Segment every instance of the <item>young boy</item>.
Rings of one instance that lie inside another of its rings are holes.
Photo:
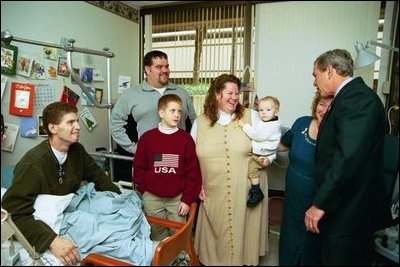
[[[139,139],[134,161],[133,166],[133,181],[136,189],[142,196],[145,215],[146,214],[180,222],[185,222],[187,214],[192,203],[197,200],[200,192],[202,181],[200,168],[196,153],[195,144],[190,134],[178,127],[181,118],[182,108],[182,101],[180,97],[174,94],[168,94],[162,96],[158,101],[158,112],[161,119],[159,126],[144,133]],[[161,240],[171,234],[168,229],[152,225],[151,234],[151,240]]]
[[[258,114],[260,121],[253,126],[249,124],[245,124],[241,121],[239,121],[239,126],[241,126],[243,130],[252,140],[252,156],[249,160],[248,173],[248,177],[251,182],[251,187],[249,191],[249,197],[246,206],[253,207],[263,200],[264,195],[260,187],[260,180],[261,170],[270,164],[276,157],[276,152],[281,136],[281,123],[278,118],[278,115],[280,104],[277,98],[271,96],[267,96],[259,100],[258,109]]]

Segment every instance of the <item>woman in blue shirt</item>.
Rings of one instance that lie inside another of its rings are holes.
[[[309,208],[316,193],[317,187],[314,171],[315,171],[315,164],[314,155],[317,135],[320,123],[334,97],[322,98],[318,91],[316,93],[312,105],[312,116],[304,116],[297,119],[289,131],[282,136],[279,151],[289,150],[289,164],[286,173],[286,179],[285,198],[283,216],[280,234],[279,247],[279,264],[283,266],[303,265],[301,266],[322,265],[321,257],[319,235],[306,231],[304,224],[305,211]]]

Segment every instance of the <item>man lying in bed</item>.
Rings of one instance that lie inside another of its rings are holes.
[[[94,182],[96,191],[112,191],[120,194],[119,189],[95,162],[82,145],[78,143],[80,127],[78,121],[77,108],[67,103],[55,102],[47,106],[43,111],[43,125],[49,138],[27,152],[15,167],[12,184],[5,194],[2,201],[2,207],[11,213],[13,221],[39,254],[48,249],[65,265],[73,265],[80,261],[77,245],[72,240],[59,236],[45,223],[34,218],[34,204],[38,194],[65,195],[78,191],[82,181]]]

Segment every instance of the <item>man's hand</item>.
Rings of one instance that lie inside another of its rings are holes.
[[[318,226],[318,224],[322,217],[324,216],[325,212],[314,205],[313,205],[306,211],[304,221],[306,230],[315,233],[320,233]]]
[[[77,249],[78,246],[72,241],[68,239],[61,237],[57,236],[50,245],[50,249],[54,256],[58,259],[65,265],[74,265],[79,262],[80,262],[81,259]]]

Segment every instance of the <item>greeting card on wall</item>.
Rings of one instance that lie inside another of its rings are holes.
[[[19,129],[19,126],[15,124],[8,123],[4,123],[5,127],[4,136],[3,135],[4,140],[1,143],[1,150],[11,152],[13,152],[15,145],[16,140]]]
[[[91,113],[88,108],[84,108],[79,114],[79,116],[81,120],[90,132],[97,124],[97,122]]]
[[[8,78],[5,76],[1,75],[1,100],[2,98],[5,90],[5,86],[6,88]]]
[[[104,79],[101,69],[93,69],[93,80],[94,82],[99,81],[104,81]]]
[[[37,122],[37,118],[35,117],[21,117],[20,120],[20,133],[21,137],[29,138],[33,138],[37,136],[38,135]]]
[[[89,98],[83,90],[81,93],[82,98],[81,99],[81,105],[86,106],[93,106],[94,104]],[[95,96],[95,91],[93,87],[87,86],[86,87],[86,88],[90,95],[94,98]]]
[[[60,56],[58,62],[57,75],[68,77],[70,73],[68,67],[67,58],[61,57]]]
[[[64,37],[61,37],[60,40],[59,44],[63,47],[68,47],[69,41],[68,43],[68,38]],[[62,49],[58,49],[58,56],[60,57],[64,57],[66,58],[67,56],[67,54],[66,50]]]
[[[131,78],[128,76],[119,76],[118,85],[118,94],[121,94],[130,87]]]
[[[80,80],[85,83],[91,83],[93,80],[93,68],[90,68],[87,67],[80,69]]]
[[[10,96],[10,100],[9,113],[13,115],[20,116],[31,116],[33,112],[33,106],[34,94],[35,88],[33,84],[28,84],[13,82],[11,84]]]
[[[48,136],[45,130],[43,121],[43,117],[44,116],[40,115],[37,117],[38,121],[39,136]]]
[[[60,102],[64,102],[69,103],[75,106],[76,106],[77,103],[80,97],[78,94],[68,87],[66,86],[64,86],[63,92],[60,99]]]
[[[46,65],[48,66],[46,67],[47,73],[47,78],[49,79],[53,79],[53,80],[57,79],[57,67],[55,63],[49,61]]]
[[[49,47],[43,47],[43,58],[51,60],[57,60],[57,50],[55,48]]]
[[[31,70],[31,74],[30,78],[33,79],[37,79],[42,80],[46,79],[46,72],[44,64],[42,61],[36,59],[35,61],[34,59],[33,65]]]
[[[98,103],[102,104],[103,94],[103,89],[97,88],[95,90],[95,99]]]
[[[7,74],[10,75],[15,75],[16,73],[16,64],[18,51],[18,47],[10,45],[6,45],[2,43],[1,46],[1,73]]]
[[[80,76],[80,69],[78,68],[73,68],[73,71],[77,78],[78,77]],[[71,83],[73,84],[77,84],[77,82],[74,77],[75,76],[71,74]]]
[[[24,55],[20,55],[22,56],[18,56],[17,62],[16,73],[22,76],[29,77],[30,77],[33,64],[33,60],[34,61],[30,56]]]

